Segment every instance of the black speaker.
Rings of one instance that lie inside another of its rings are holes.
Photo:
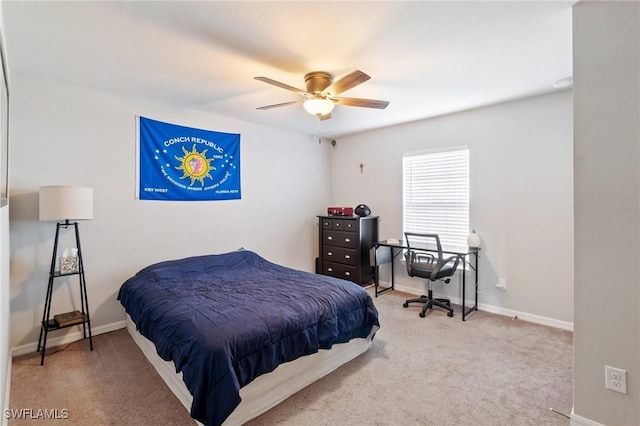
[[[370,215],[371,214],[371,210],[370,209],[367,205],[363,204],[359,204],[355,209],[355,214],[361,217],[365,217]]]

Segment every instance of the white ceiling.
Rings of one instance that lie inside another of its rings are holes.
[[[572,74],[571,7],[575,1],[423,2],[195,2],[173,1],[147,2],[3,2],[8,64],[10,73],[20,72],[236,118],[315,136],[333,137],[552,91],[552,83]],[[304,111],[300,104],[267,110],[255,110],[260,106],[296,100],[300,95],[252,79],[262,75],[304,90],[304,73],[316,70],[329,71],[339,78],[358,68],[373,78],[340,96],[388,100],[391,104],[384,110],[337,106],[332,119],[321,122]]]

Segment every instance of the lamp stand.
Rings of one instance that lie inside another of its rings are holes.
[[[81,324],[83,328],[83,339],[86,339],[88,334],[90,346],[90,350],[93,351],[93,346],[90,319],[85,277],[83,260],[78,226],[78,222],[70,222],[68,219],[63,222],[57,222],[56,231],[46,296],[38,344],[37,352],[42,351],[41,358],[41,364],[43,366],[46,349],[47,336],[49,332],[55,330]],[[59,322],[51,318],[51,304],[54,282],[55,278],[69,276],[72,275],[79,275],[81,307],[81,317],[72,318],[66,322]],[[73,227],[75,232],[76,245],[77,249],[78,265],[77,271],[68,272],[64,272],[60,270],[56,271],[56,263],[60,230],[59,229]]]

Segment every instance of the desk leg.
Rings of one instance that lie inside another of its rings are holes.
[[[478,266],[479,268],[478,261],[478,257],[479,255],[477,251],[475,253],[475,304],[474,309],[477,310],[478,306]]]
[[[376,298],[378,294],[379,278],[379,267],[376,262],[376,264],[374,266],[374,292]]]
[[[475,268],[472,264],[469,268],[474,270],[474,291],[475,293],[474,298],[475,306],[470,307],[468,311],[465,308],[465,301],[466,293],[465,295],[466,279],[465,281],[466,273],[466,255],[463,259],[463,276],[462,283],[463,281],[462,302],[462,319],[464,322],[466,317],[471,311],[477,310],[478,306],[478,253],[477,250],[474,254],[475,262]]]
[[[384,287],[380,289],[379,284],[379,266],[376,262],[375,270],[376,274],[375,275],[375,297],[379,297],[377,296],[387,291],[394,290],[394,261],[395,257],[394,255],[393,248],[389,247],[385,247],[390,250],[391,266],[391,282],[389,287]]]
[[[391,290],[394,290],[394,261],[395,257],[393,254],[393,249],[391,249],[391,255],[392,253],[391,260],[391,275],[390,279],[391,283]]]
[[[465,321],[466,311],[465,307],[466,299],[466,255],[462,258],[463,262],[462,283],[462,321]]]

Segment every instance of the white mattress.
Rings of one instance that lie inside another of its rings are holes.
[[[240,425],[265,412],[295,393],[366,351],[371,346],[372,337],[379,327],[374,327],[368,338],[364,339],[360,338],[354,339],[347,343],[337,344],[330,350],[322,350],[318,352],[278,366],[273,372],[260,376],[246,386],[240,389],[241,403],[227,419],[223,425]],[[192,402],[192,397],[182,379],[182,373],[176,374],[173,362],[165,361],[158,356],[154,344],[149,340],[136,331],[136,327],[131,318],[127,315],[127,329],[134,340],[168,386],[189,412]]]

